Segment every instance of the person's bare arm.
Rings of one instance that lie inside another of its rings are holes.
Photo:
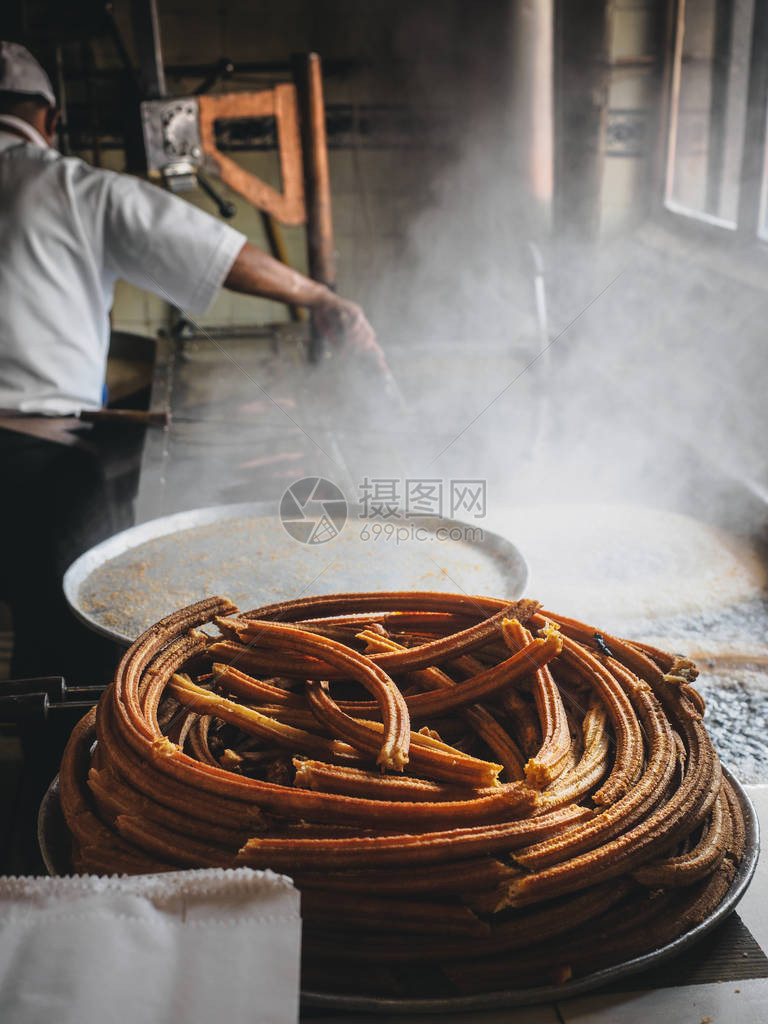
[[[373,355],[383,366],[383,357],[375,339],[375,335],[362,310],[357,304],[341,298],[328,288],[280,262],[249,243],[245,243],[224,282],[224,287],[232,291],[259,296],[294,305],[306,306],[311,309],[317,328],[332,344],[349,346],[355,350]]]

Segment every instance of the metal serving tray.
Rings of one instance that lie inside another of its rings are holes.
[[[745,851],[729,890],[721,904],[701,923],[665,946],[646,954],[595,972],[564,984],[532,988],[491,992],[458,997],[407,999],[354,996],[306,990],[301,992],[304,1007],[376,1014],[449,1014],[553,1002],[599,988],[611,982],[643,971],[673,958],[701,939],[734,910],[749,886],[757,865],[759,853],[759,827],[755,809],[742,786],[728,770],[724,768],[724,773],[736,792],[744,813],[746,834]],[[46,868],[52,876],[71,873],[71,843],[61,809],[57,776],[51,784],[42,801],[38,817],[38,839]]]
[[[113,536],[81,555],[67,570],[62,586],[73,612],[91,628],[119,642],[130,643],[149,626],[176,609],[213,594],[225,596],[244,609],[299,596],[346,591],[383,590],[430,590],[501,595],[512,600],[523,595],[529,570],[522,554],[511,542],[484,527],[482,518],[470,524],[447,518],[421,516],[395,520],[359,518],[362,511],[358,506],[349,506],[346,523],[334,540],[314,545],[299,542],[287,532],[277,515],[274,503],[242,503],[185,511],[146,522]]]

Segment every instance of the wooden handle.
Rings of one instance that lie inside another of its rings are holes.
[[[164,428],[170,423],[170,415],[164,411],[122,410],[114,409],[102,409],[100,410],[82,410],[79,415],[80,420],[96,424],[103,423],[109,423]]]

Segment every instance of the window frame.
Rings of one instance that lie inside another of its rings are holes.
[[[674,164],[676,136],[677,112],[674,106],[679,80],[686,7],[686,0],[673,0],[673,10],[671,42],[666,55],[667,68],[663,98],[664,110],[664,157],[660,185],[660,217],[665,227],[690,237],[729,244],[738,249],[751,244],[763,250],[768,246],[768,193],[768,0],[755,0],[752,19],[744,142],[740,163],[738,207],[735,226],[705,213],[670,209],[667,204]]]

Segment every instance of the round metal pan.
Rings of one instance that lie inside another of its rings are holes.
[[[307,990],[301,993],[304,1007],[374,1014],[445,1014],[504,1008],[552,1002],[597,989],[611,982],[643,971],[673,958],[701,939],[734,910],[746,891],[755,872],[759,854],[759,827],[756,812],[743,787],[728,770],[724,768],[724,773],[736,792],[744,814],[746,833],[745,851],[729,890],[721,904],[702,922],[670,943],[651,952],[560,985],[492,992],[459,997],[407,999],[354,996]],[[71,873],[71,847],[69,835],[60,806],[58,780],[56,776],[42,801],[38,817],[38,839],[46,868],[52,876]]]
[[[82,554],[67,570],[63,583],[65,595],[74,613],[92,629],[126,645],[152,624],[173,610],[213,594],[225,595],[243,609],[303,595],[348,591],[379,590],[434,590],[501,595],[512,600],[522,595],[528,579],[527,561],[513,543],[484,528],[482,519],[470,524],[435,516],[392,520],[362,517],[361,507],[349,506],[345,525],[333,540],[315,545],[301,543],[288,534],[271,503],[244,503],[193,510],[152,520],[119,533]]]

